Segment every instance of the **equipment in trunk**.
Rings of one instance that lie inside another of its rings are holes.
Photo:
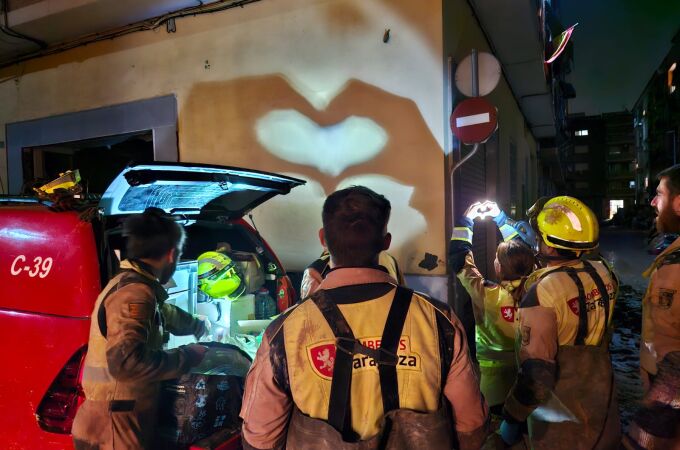
[[[191,444],[224,429],[238,430],[240,426],[239,412],[241,407],[245,377],[252,361],[247,354],[233,345],[217,343],[202,343],[210,347],[202,363],[191,372],[177,379],[163,382],[159,411],[158,439],[164,449],[186,449]]]

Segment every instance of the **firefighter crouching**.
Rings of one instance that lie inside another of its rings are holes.
[[[318,259],[308,266],[303,273],[301,285],[300,299],[304,299],[316,291],[326,275],[331,269],[330,256],[327,250],[324,250]],[[404,277],[395,258],[384,250],[379,255],[378,265],[387,270],[388,274],[394,278],[399,285],[406,286]]]
[[[390,208],[389,200],[364,187],[356,186],[335,192],[325,200],[322,216],[321,244],[329,250],[333,268],[313,295],[287,311],[269,325],[248,376],[241,414],[243,421],[242,436],[245,449],[337,450],[350,449],[451,449],[455,443],[461,449],[479,448],[486,434],[487,410],[469,354],[464,329],[448,306],[397,285],[395,280],[378,265],[378,254],[389,247],[391,236],[387,231]]]
[[[580,260],[581,253],[597,248],[599,229],[596,216],[584,203],[572,197],[562,196],[537,203],[529,212],[530,220],[539,237],[539,258],[547,263],[547,267],[532,274],[526,283],[527,291],[520,304],[519,373],[504,406],[504,421],[501,425],[501,436],[508,445],[520,441],[524,421],[528,423],[530,447],[534,449],[615,449],[620,443],[620,427],[614,388],[612,367],[608,350],[608,335],[618,284],[608,267],[601,261]]]
[[[663,252],[658,256],[652,265],[645,273],[651,280],[642,304],[643,318],[640,348],[640,362],[643,385],[645,391],[641,407],[636,413],[627,435],[624,440],[624,448],[631,449],[680,450],[680,299],[680,237]],[[658,177],[660,182],[651,204],[657,211],[656,228],[661,233],[680,233],[680,165],[675,165],[661,172]]]
[[[504,401],[513,384],[517,369],[515,353],[515,339],[518,321],[516,312],[524,291],[524,284],[528,275],[534,271],[536,263],[533,250],[536,237],[528,223],[513,221],[493,202],[486,202],[482,204],[478,202],[470,206],[461,218],[457,219],[449,247],[449,262],[452,269],[471,298],[476,326],[476,353],[481,375],[481,390],[493,413],[500,415]],[[497,249],[494,264],[496,275],[500,281],[498,284],[484,278],[475,264],[472,249],[472,244],[474,220],[482,216],[491,217],[498,226],[503,238]]]
[[[179,259],[184,238],[184,230],[160,210],[149,208],[142,214],[131,216],[125,221],[123,233],[127,240],[126,260],[121,263],[121,271],[107,285],[97,299],[92,315],[89,341],[82,382],[86,399],[76,414],[72,431],[75,449],[148,449],[153,447],[153,433],[155,428],[160,381],[179,377],[201,361],[208,348],[197,344],[188,345],[166,351],[162,350],[164,328],[176,335],[194,335],[198,338],[207,331],[207,324],[178,308],[163,302],[168,296],[162,285],[169,281],[174,272]]]

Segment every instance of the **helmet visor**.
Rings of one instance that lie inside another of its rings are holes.
[[[550,197],[541,197],[526,211],[527,218],[531,227],[538,235],[539,231],[537,220],[539,214],[544,207],[546,203],[550,200]]]

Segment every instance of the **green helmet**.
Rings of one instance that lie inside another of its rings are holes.
[[[211,298],[222,298],[226,297],[231,300],[235,300],[243,294],[246,287],[236,270],[236,266],[230,257],[223,253],[216,251],[209,251],[202,254],[198,257],[198,279],[199,289]]]

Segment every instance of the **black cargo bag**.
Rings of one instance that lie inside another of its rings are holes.
[[[239,431],[241,425],[239,416],[242,400],[245,377],[252,361],[246,353],[237,347],[229,344],[213,343],[200,343],[210,347],[202,363],[190,373],[174,380],[168,380],[162,384],[159,407],[158,442],[163,448],[182,449],[221,430],[233,429],[235,433]]]

